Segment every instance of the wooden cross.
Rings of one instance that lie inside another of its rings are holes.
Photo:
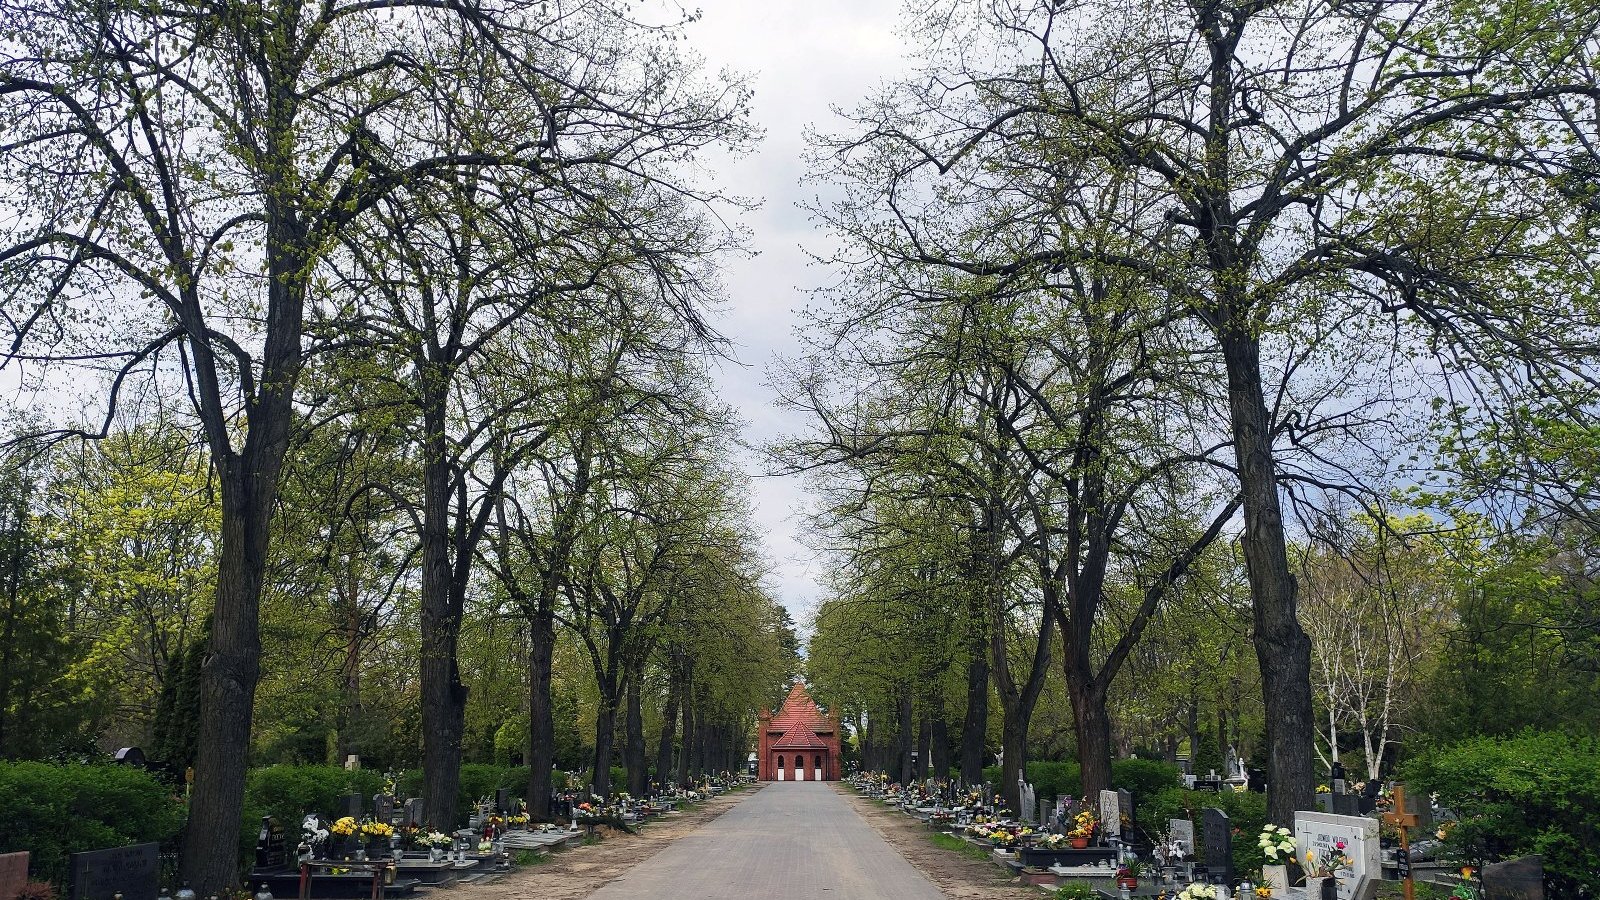
[[[1414,885],[1410,869],[1408,829],[1419,825],[1419,817],[1407,810],[1404,783],[1395,783],[1392,792],[1392,810],[1381,817],[1383,822],[1397,827],[1400,838],[1399,869],[1402,876],[1404,900],[1414,900]]]

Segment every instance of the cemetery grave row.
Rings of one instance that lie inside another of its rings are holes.
[[[260,819],[247,886],[257,900],[366,897],[370,900],[405,897],[421,889],[487,881],[510,869],[515,858],[560,849],[593,837],[602,826],[629,831],[682,805],[714,797],[746,779],[728,775],[709,779],[694,791],[673,787],[642,799],[619,793],[605,800],[569,791],[554,795],[552,809],[564,824],[531,822],[524,801],[506,788],[474,805],[465,827],[446,834],[424,828],[423,800],[380,793],[369,797],[353,793],[340,796],[330,816],[313,810],[291,824],[269,815]],[[72,853],[66,900],[199,900],[186,886],[164,884],[161,845],[152,842]],[[15,900],[29,883],[29,852],[0,854],[0,900]]]
[[[1431,829],[1431,809],[1419,816],[1398,784],[1391,793],[1401,810],[1385,812],[1382,792],[1350,796],[1341,780],[1318,800],[1323,809],[1297,812],[1290,826],[1267,825],[1260,834],[1244,834],[1224,810],[1209,805],[1201,809],[1198,822],[1185,817],[1150,823],[1136,817],[1135,798],[1128,790],[1102,790],[1097,798],[1039,797],[1033,785],[1019,779],[1020,811],[1009,810],[991,784],[967,786],[955,781],[929,779],[912,785],[897,785],[880,773],[861,773],[846,779],[859,792],[922,821],[931,829],[946,832],[986,849],[1027,884],[1053,887],[1082,882],[1106,897],[1284,898],[1297,900],[1373,900],[1382,881],[1410,883],[1420,875],[1455,886],[1460,880],[1457,870],[1417,864],[1406,842],[1386,847],[1385,825],[1402,833]],[[1458,884],[1459,894],[1491,900],[1544,900],[1538,876],[1525,874],[1538,866],[1536,859],[1486,867],[1479,882]],[[1268,865],[1246,871],[1236,868],[1236,839],[1260,845]],[[1247,789],[1248,777],[1240,777],[1220,790]],[[1362,815],[1362,799],[1372,800]]]

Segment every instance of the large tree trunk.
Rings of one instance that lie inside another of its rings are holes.
[[[687,788],[691,785],[691,756],[695,722],[694,704],[690,690],[692,683],[686,676],[684,684],[684,699],[682,711],[683,719],[681,745],[678,762],[677,781],[680,786]]]
[[[614,687],[609,691],[602,688],[596,726],[596,736],[592,775],[590,780],[592,792],[602,799],[607,798],[612,790],[610,768],[614,747],[615,725],[618,703]]]
[[[674,760],[673,752],[679,707],[681,687],[677,673],[680,665],[674,660],[664,712],[658,747],[656,770],[656,783],[659,788],[665,788],[671,780],[672,776]]]
[[[421,520],[421,551],[422,559],[420,627],[422,643],[421,680],[425,817],[431,829],[450,833],[457,825],[459,782],[467,689],[460,679],[457,650],[464,596],[457,592],[455,564],[464,565],[465,560],[452,561],[449,529],[451,492],[444,434],[443,395],[440,391],[437,403],[425,402],[424,418],[426,455],[423,470],[423,506]]]
[[[951,758],[948,726],[942,701],[935,710],[931,730],[931,760],[935,778],[943,780],[950,778]]]
[[[1016,704],[1006,704],[1003,711],[1002,736],[1002,766],[1000,790],[1006,807],[1020,815],[1021,810],[1019,776],[1025,771],[1026,755],[1026,738],[1030,716],[1024,715]]]
[[[248,752],[251,740],[254,694],[260,677],[259,603],[269,541],[269,511],[277,480],[234,471],[222,473],[223,512],[217,577],[218,583],[210,644],[201,672],[199,724],[194,777],[182,859],[183,879],[201,895],[229,892],[238,883],[238,844]],[[234,460],[232,467],[248,468],[243,461]]]
[[[1268,821],[1290,823],[1296,810],[1314,808],[1315,788],[1310,641],[1297,620],[1297,587],[1288,560],[1268,410],[1264,399],[1259,340],[1249,332],[1247,322],[1225,322],[1220,336],[1228,377],[1230,415],[1243,504],[1244,530],[1241,540],[1253,602],[1254,620],[1253,639],[1262,678],[1267,730]]]
[[[643,730],[641,689],[642,671],[630,674],[626,694],[626,714],[624,760],[627,771],[628,793],[636,798],[643,798],[648,793],[648,776],[645,740]]]
[[[1069,679],[1069,693],[1074,712],[1077,753],[1081,768],[1082,796],[1097,798],[1100,791],[1111,787],[1111,723],[1106,707],[1106,693],[1104,687],[1092,680]]]
[[[968,666],[966,711],[962,728],[961,745],[961,780],[968,787],[982,784],[987,742],[989,687],[990,675],[986,648],[980,645],[973,654]]]
[[[530,623],[529,682],[530,739],[528,801],[531,815],[543,818],[549,818],[555,748],[555,729],[553,716],[552,680],[553,656],[556,639],[554,613],[548,604],[535,612]]]
[[[895,762],[896,780],[903,785],[909,785],[915,778],[912,756],[914,731],[913,708],[910,686],[902,686],[897,699],[897,713],[896,758]]]

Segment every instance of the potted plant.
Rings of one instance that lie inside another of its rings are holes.
[[[1287,865],[1295,860],[1296,840],[1288,828],[1267,823],[1264,827],[1258,839],[1258,845],[1269,863],[1262,868],[1262,882],[1280,891],[1287,891],[1289,885]]]
[[[1139,877],[1142,870],[1142,864],[1136,861],[1132,861],[1119,866],[1115,875],[1115,883],[1118,888],[1127,888],[1135,891],[1138,887]]]
[[[349,845],[357,833],[359,827],[354,817],[346,816],[338,819],[329,828],[330,834],[328,856],[332,859],[345,858],[350,849]]]
[[[1078,849],[1086,848],[1099,826],[1099,822],[1093,810],[1085,806],[1073,819],[1074,827],[1067,832],[1073,848]]]

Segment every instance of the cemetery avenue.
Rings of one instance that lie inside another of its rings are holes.
[[[1508,0],[877,0],[0,0],[0,900],[792,900],[1600,900],[1600,3]]]

